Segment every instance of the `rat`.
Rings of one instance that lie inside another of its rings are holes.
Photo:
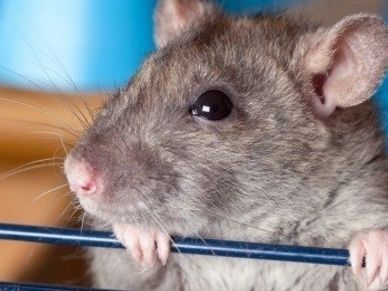
[[[158,5],[155,16],[155,39],[158,49],[147,58],[138,72],[126,85],[108,100],[96,119],[67,157],[64,166],[69,185],[97,229],[111,229],[126,249],[90,249],[91,268],[95,287],[114,289],[149,290],[382,290],[388,287],[388,167],[383,134],[378,121],[378,113],[371,99],[382,80],[388,65],[388,28],[377,15],[357,14],[346,17],[331,27],[323,27],[281,15],[230,16],[209,0],[161,0]],[[345,267],[193,255],[170,254],[170,235],[189,236],[280,244],[343,248],[349,248],[351,267]]]

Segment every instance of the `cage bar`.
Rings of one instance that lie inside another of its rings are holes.
[[[334,265],[349,266],[349,254],[348,250],[342,249],[338,249],[311,247],[284,245],[276,245],[248,242],[224,240],[208,239],[189,237],[182,238],[178,237],[172,237],[171,251],[185,254],[219,256],[254,259],[276,260],[281,261]],[[77,246],[90,247],[123,248],[119,241],[114,237],[113,233],[93,230],[83,230],[71,228],[58,228],[26,225],[4,224],[0,224],[0,239],[26,241],[42,243],[69,245]]]
[[[0,291],[51,291],[55,290],[72,291],[108,291],[107,289],[94,289],[78,287],[74,287],[57,285],[52,285],[24,283],[23,283],[22,283],[0,282]],[[113,290],[109,289],[109,291],[116,291],[114,290]],[[115,290],[118,291],[120,290]]]

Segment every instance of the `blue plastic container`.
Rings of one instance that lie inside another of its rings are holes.
[[[386,146],[388,150],[388,74],[386,74],[386,76],[385,80],[382,85],[379,89],[375,97],[375,99],[376,103],[380,110],[380,118],[384,129],[386,134]],[[388,2],[384,0],[384,6],[385,18],[387,24],[388,22]]]
[[[143,57],[153,49],[151,17],[154,7],[154,0],[131,1],[109,0],[0,0],[0,82],[14,86],[26,86],[36,89],[43,87],[44,89],[73,91],[77,89],[86,90],[110,89],[122,84],[135,70]]]
[[[382,125],[385,131],[387,139],[386,140],[387,150],[388,148],[388,77],[386,77],[385,81],[379,89],[375,97],[375,99],[376,103],[379,108]]]
[[[157,0],[33,0],[0,0],[0,84],[37,89],[69,91],[79,90],[83,91],[108,90],[121,86],[136,71],[144,57],[154,49],[153,40],[152,18]],[[260,0],[218,0],[219,4],[223,5],[228,12],[256,12],[265,8],[279,6],[292,1]]]

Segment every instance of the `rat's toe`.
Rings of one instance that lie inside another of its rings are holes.
[[[134,260],[135,261],[140,264],[144,264],[148,266],[154,265],[158,257],[163,265],[165,265],[168,259],[170,252],[169,236],[163,232],[154,230],[144,230],[129,224],[116,224],[112,226],[115,235],[121,243],[129,252]]]
[[[170,239],[168,235],[164,233],[160,232],[158,232],[156,237],[157,245],[157,250],[158,256],[160,260],[163,265],[166,265],[170,252]]]
[[[387,243],[384,251],[382,263],[380,271],[380,278],[382,282],[386,285],[388,285],[388,243]]]
[[[365,244],[366,250],[366,260],[365,258],[366,266],[366,270],[368,285],[370,285],[377,279],[378,281],[378,271],[380,270],[381,260],[381,254],[380,250],[373,241],[373,239],[369,235],[368,238]]]
[[[139,240],[140,233],[138,228],[128,224],[114,224],[113,226],[113,230],[115,235],[120,242],[127,250],[130,254],[133,259],[138,263],[141,264],[143,260],[143,254]]]
[[[362,277],[364,274],[363,265],[365,253],[366,252],[364,244],[364,240],[365,234],[361,234],[354,239],[352,241],[349,248],[350,257],[350,261],[353,273],[358,279],[362,279]]]
[[[139,264],[142,264],[144,257],[142,249],[140,244],[139,237],[139,232],[135,229],[129,229],[125,236],[125,240],[123,240],[123,244],[127,249],[131,256],[134,261]]]
[[[155,233],[152,231],[145,231],[140,233],[139,239],[141,250],[142,250],[144,263],[149,266],[152,266],[156,261],[156,245],[155,238],[156,240]]]
[[[388,232],[384,231],[372,231],[368,233],[361,234],[354,239],[350,245],[349,249],[350,253],[350,259],[353,271],[357,279],[361,281],[368,286],[370,290],[380,290],[387,287],[388,269]],[[364,256],[365,258],[365,266],[363,266]]]

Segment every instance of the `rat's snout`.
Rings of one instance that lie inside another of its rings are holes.
[[[95,195],[100,192],[102,187],[100,181],[99,175],[90,163],[83,159],[82,160],[78,160],[70,156],[66,160],[64,165],[65,173],[67,177],[69,183],[70,189],[74,192],[79,196],[84,196]]]

